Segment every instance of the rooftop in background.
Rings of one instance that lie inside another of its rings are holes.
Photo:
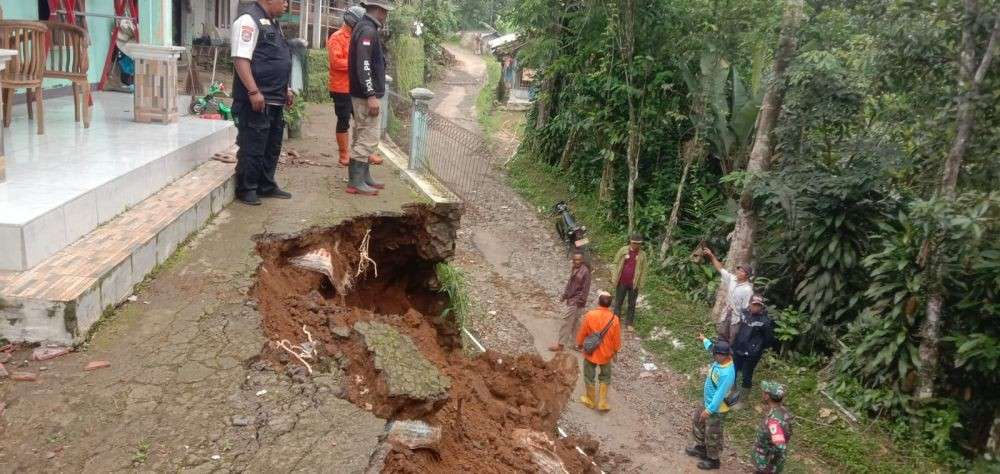
[[[519,40],[519,35],[516,33],[509,33],[489,41],[487,44],[493,54],[504,53],[510,53],[515,51],[524,43]]]

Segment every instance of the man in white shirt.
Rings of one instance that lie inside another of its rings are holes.
[[[289,199],[291,194],[281,189],[274,178],[282,145],[284,129],[283,107],[290,104],[289,84],[292,64],[290,50],[276,19],[287,9],[287,0],[258,0],[245,6],[233,24],[231,50],[236,74],[233,87],[233,112],[236,118],[238,131],[237,142],[239,147],[236,169],[236,198],[249,205],[261,205],[259,197]]]
[[[748,307],[754,291],[750,279],[753,275],[753,268],[748,265],[737,265],[735,273],[728,272],[711,250],[706,247],[702,253],[710,258],[712,264],[721,275],[720,291],[727,291],[726,305],[716,324],[718,334],[720,338],[731,342],[735,338],[743,309]]]

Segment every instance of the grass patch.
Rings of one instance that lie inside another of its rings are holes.
[[[796,366],[768,352],[755,373],[755,382],[767,379],[780,381],[789,387],[787,404],[797,418],[791,443],[791,459],[786,465],[786,472],[814,472],[818,470],[833,472],[900,473],[941,471],[941,466],[913,441],[892,440],[885,420],[862,420],[862,426],[853,427],[838,416],[821,419],[820,410],[840,414],[819,392],[824,383],[814,368]],[[706,302],[689,300],[683,293],[672,288],[663,274],[655,271],[648,278],[644,293],[651,309],[637,311],[637,331],[646,337],[654,327],[663,327],[684,344],[678,349],[669,341],[644,341],[643,346],[678,373],[691,376],[684,391],[691,397],[693,407],[700,399],[704,379],[699,371],[711,361],[696,340],[698,333],[714,334],[714,326],[710,321],[710,308]],[[509,175],[511,185],[530,202],[545,210],[560,199],[573,198],[572,208],[579,221],[588,226],[595,257],[607,263],[626,237],[623,232],[613,227],[593,194],[575,194],[558,168],[520,155],[510,166]],[[761,404],[759,389],[749,394],[745,408],[731,413],[726,422],[727,442],[745,459],[749,457],[756,428],[762,417],[753,407]]]
[[[470,323],[475,314],[483,314],[474,310],[475,306],[470,296],[467,278],[464,272],[456,266],[449,263],[439,263],[435,268],[437,277],[441,287],[440,291],[446,294],[449,298],[449,304],[441,315],[453,318],[458,329],[470,330]],[[479,348],[469,338],[464,330],[461,335],[464,350],[469,355],[479,354]]]
[[[148,456],[150,447],[150,443],[147,441],[141,441],[136,447],[135,451],[132,454],[131,459],[133,466],[139,466],[143,464],[148,460]]]
[[[392,89],[404,97],[408,98],[410,90],[424,86],[425,57],[423,39],[404,34],[394,36],[388,47],[392,53],[394,73]]]
[[[307,75],[305,89],[305,97],[307,101],[321,103],[330,102],[328,85],[329,77],[329,63],[328,54],[326,49],[309,49],[307,52]]]
[[[441,287],[441,292],[447,294],[449,301],[448,307],[443,311],[443,316],[454,318],[459,328],[464,328],[471,312],[472,307],[472,303],[468,292],[466,276],[459,268],[448,263],[439,263],[435,268],[437,277]]]
[[[501,72],[501,68],[499,63],[492,55],[487,55],[483,57],[486,67],[486,79],[477,97],[476,104],[477,117],[484,134],[488,138],[492,138],[501,125],[501,119],[498,114],[494,114],[495,108],[495,102],[497,86],[500,80]]]

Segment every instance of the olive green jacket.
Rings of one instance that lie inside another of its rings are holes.
[[[638,290],[642,288],[644,283],[644,278],[647,272],[647,265],[648,261],[645,249],[640,249],[637,258],[634,280],[634,287]],[[617,252],[615,259],[614,276],[612,282],[613,286],[617,287],[625,259],[628,256],[629,248],[627,244]]]

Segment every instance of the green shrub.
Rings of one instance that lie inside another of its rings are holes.
[[[328,92],[329,68],[328,54],[326,49],[308,49],[307,75],[305,89],[305,95],[307,101],[314,102],[326,102],[330,101]]]

